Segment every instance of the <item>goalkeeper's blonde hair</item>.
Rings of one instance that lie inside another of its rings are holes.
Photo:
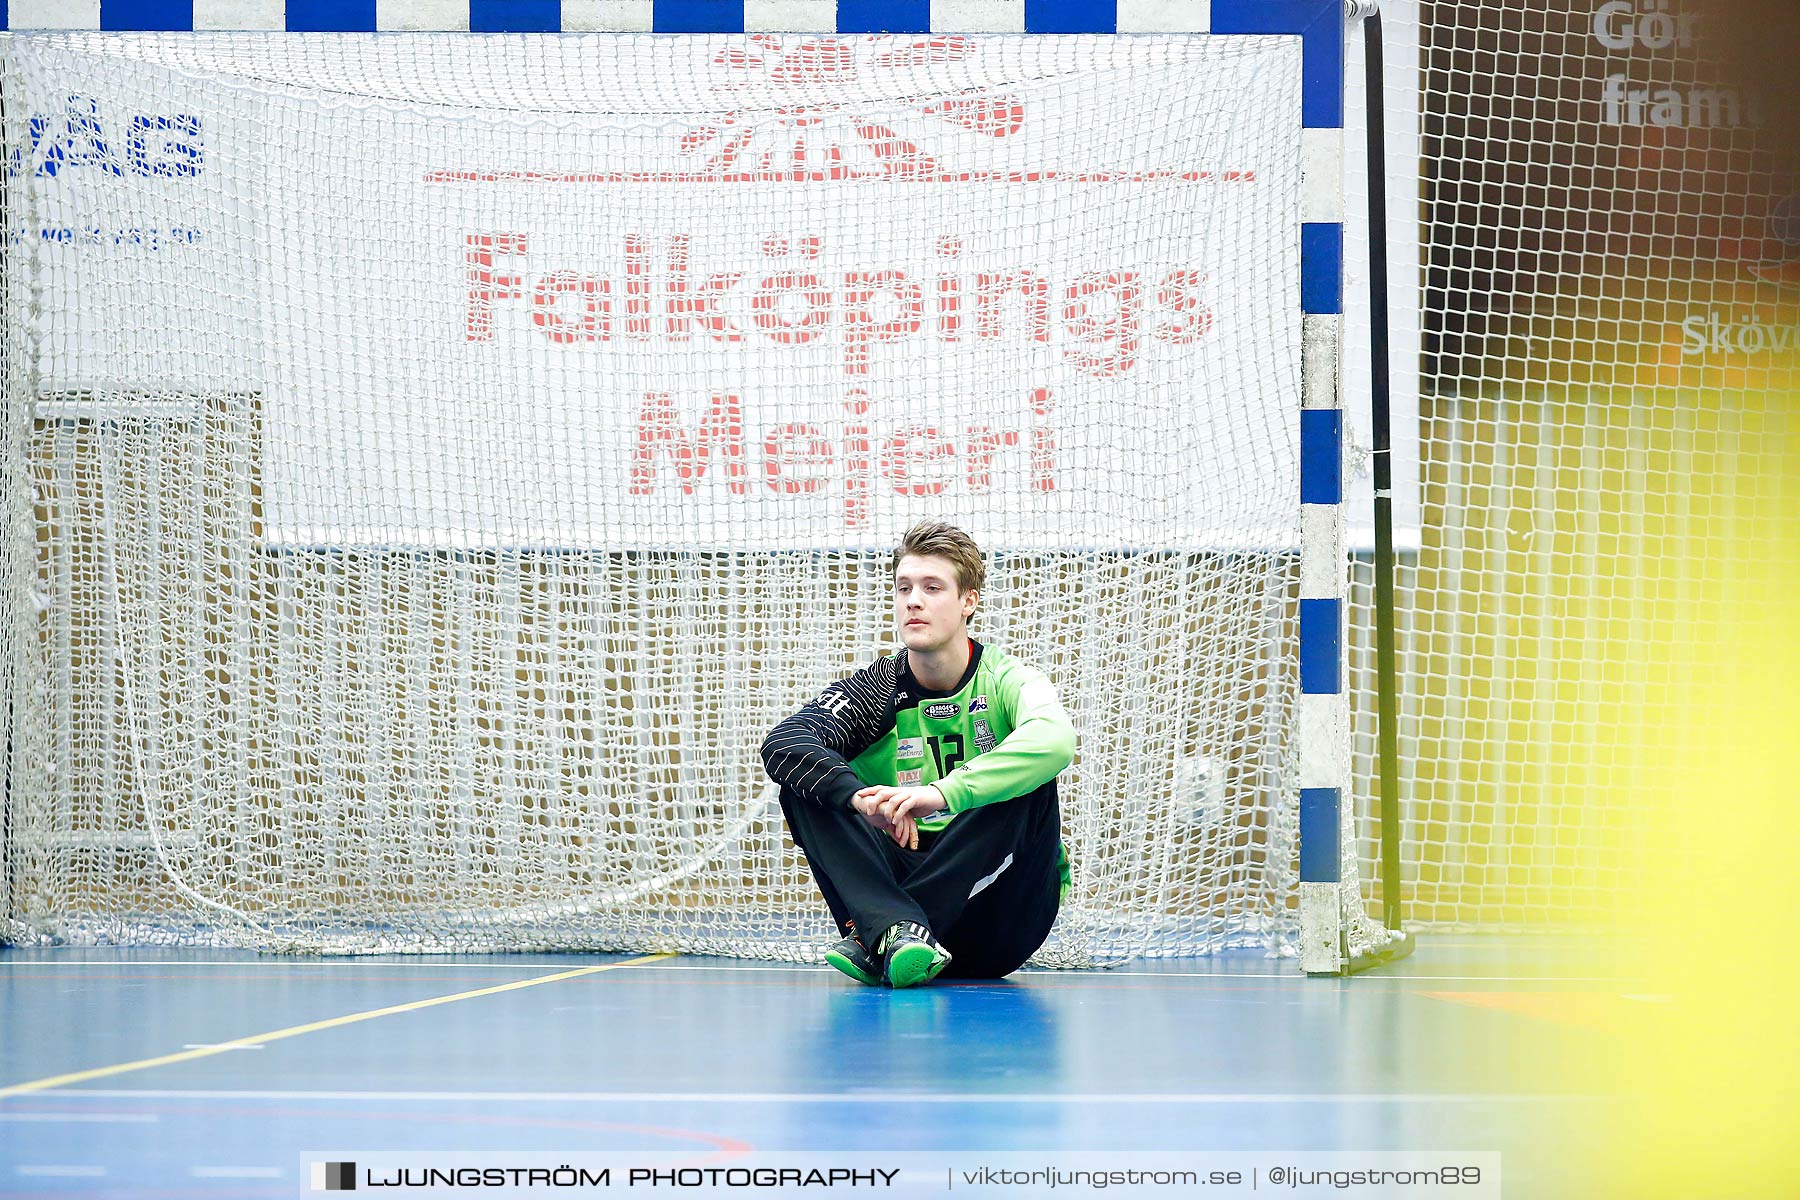
[[[970,534],[943,520],[925,520],[912,525],[894,552],[889,575],[896,573],[901,559],[909,555],[941,557],[949,561],[955,570],[959,595],[970,590],[979,592],[984,588],[986,571],[980,551]]]

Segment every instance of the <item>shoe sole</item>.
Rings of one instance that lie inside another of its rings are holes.
[[[890,956],[887,966],[888,984],[895,988],[907,988],[928,982],[939,974],[949,960],[948,955],[921,942],[899,948]]]
[[[870,986],[879,986],[881,981],[878,976],[863,969],[850,957],[835,950],[828,950],[825,955],[826,961],[837,970],[860,983]]]

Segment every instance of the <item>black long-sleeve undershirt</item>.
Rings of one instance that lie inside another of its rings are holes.
[[[879,659],[846,678],[830,685],[817,697],[780,722],[766,737],[760,749],[767,774],[778,784],[792,789],[808,800],[832,807],[849,808],[855,792],[864,785],[848,764],[893,728],[899,656],[899,652]]]

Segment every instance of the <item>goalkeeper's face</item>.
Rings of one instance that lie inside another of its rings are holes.
[[[894,617],[897,634],[910,651],[929,653],[954,644],[956,639],[967,637],[967,620],[974,612],[978,599],[976,591],[961,591],[954,565],[947,559],[931,555],[907,555],[897,563],[894,586]]]

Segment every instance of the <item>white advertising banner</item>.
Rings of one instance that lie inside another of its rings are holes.
[[[94,240],[38,240],[47,296],[44,390],[210,388],[262,393],[261,498],[270,538],[310,545],[788,548],[883,544],[921,514],[948,515],[1014,546],[1290,548],[1298,537],[1299,46],[1281,38],[566,38],[558,75],[515,59],[518,43],[497,41],[478,72],[433,73],[427,40],[337,39],[324,50],[224,39],[181,60],[70,79],[42,60],[28,74],[32,104],[63,128],[36,150],[36,207],[14,229],[95,227]],[[153,248],[108,236],[129,228],[164,230]]]
[[[223,92],[209,79],[101,60],[109,70],[95,72],[95,57],[60,39],[12,37],[7,48],[8,267],[15,297],[24,300],[36,348],[40,392],[66,395],[123,390],[145,395],[253,388],[260,382],[262,321],[256,305],[261,210],[253,179],[258,163],[244,151],[253,144],[261,104],[253,91]]]

